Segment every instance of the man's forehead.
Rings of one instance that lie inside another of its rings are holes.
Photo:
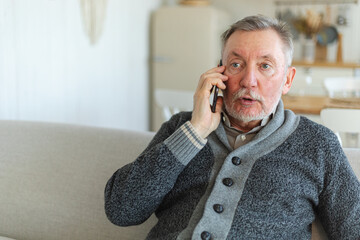
[[[230,45],[233,47],[244,47],[253,46],[259,48],[274,47],[275,45],[279,45],[281,48],[283,45],[283,43],[280,37],[277,32],[271,29],[266,29],[266,30],[244,31],[236,31],[229,37],[224,45],[224,49],[226,49]]]
[[[265,59],[281,61],[284,56],[284,47],[282,42],[277,33],[273,30],[269,30],[255,31],[248,32],[240,31],[234,32],[232,37],[231,35],[224,47],[223,56],[225,58],[233,57],[246,59],[250,56],[257,59]]]
[[[267,60],[276,61],[279,57],[275,55],[274,54],[274,53],[264,50],[261,50],[257,52],[251,52],[251,55],[256,59],[263,60]],[[233,57],[240,59],[246,59],[249,57],[247,53],[242,53],[242,51],[238,49],[237,50],[233,50],[228,53],[226,57],[228,58]]]

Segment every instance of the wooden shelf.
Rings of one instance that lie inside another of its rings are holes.
[[[292,65],[294,66],[303,67],[315,67],[334,68],[349,68],[353,69],[360,68],[360,63],[356,63],[342,62],[343,63],[335,62],[315,62],[311,63],[303,61],[293,61]]]
[[[319,115],[322,109],[327,108],[341,108],[356,109],[360,109],[360,98],[332,98],[325,96],[307,96],[283,95],[282,98],[284,105],[284,109],[290,109],[298,114],[302,114]]]

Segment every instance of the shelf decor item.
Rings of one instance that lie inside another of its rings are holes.
[[[183,0],[179,3],[182,5],[197,6],[205,6],[210,4],[208,0]]]
[[[342,34],[339,34],[338,37],[337,53],[337,54],[336,58],[337,62],[342,63],[343,61],[343,47]]]
[[[317,40],[316,49],[316,55],[315,59],[318,61],[327,61],[327,46],[330,44],[334,43],[338,38],[339,34],[336,27],[332,25],[328,24],[324,24],[319,31],[316,36],[316,42]]]
[[[320,14],[316,13],[312,10],[307,10],[306,12],[306,16],[301,16],[295,19],[293,23],[294,26],[297,31],[303,35],[302,42],[302,57],[305,62],[314,62],[315,60],[316,44],[316,36],[322,27],[323,25],[323,16]]]
[[[316,45],[316,41],[313,36],[312,38],[306,38],[302,39],[302,55],[303,61],[311,63],[315,61]]]

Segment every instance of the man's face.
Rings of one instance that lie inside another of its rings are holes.
[[[270,114],[276,106],[281,96],[289,91],[295,72],[287,69],[283,43],[277,33],[273,30],[262,30],[249,32],[237,31],[232,34],[225,45],[223,53],[223,63],[226,67],[224,74],[230,78],[226,82],[227,87],[224,93],[224,102],[226,110],[230,116],[242,122],[248,122],[262,119]]]

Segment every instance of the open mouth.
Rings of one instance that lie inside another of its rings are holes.
[[[243,97],[240,99],[244,100],[249,101],[255,101],[255,100],[249,97]]]
[[[260,105],[263,101],[262,97],[260,95],[253,91],[243,88],[243,89],[238,90],[233,96],[232,101],[240,103],[242,105],[248,105],[249,107],[255,104],[260,103]]]
[[[256,101],[257,103],[257,100],[253,98],[249,97],[241,97],[240,100],[241,103],[245,105],[250,105],[255,103]]]

